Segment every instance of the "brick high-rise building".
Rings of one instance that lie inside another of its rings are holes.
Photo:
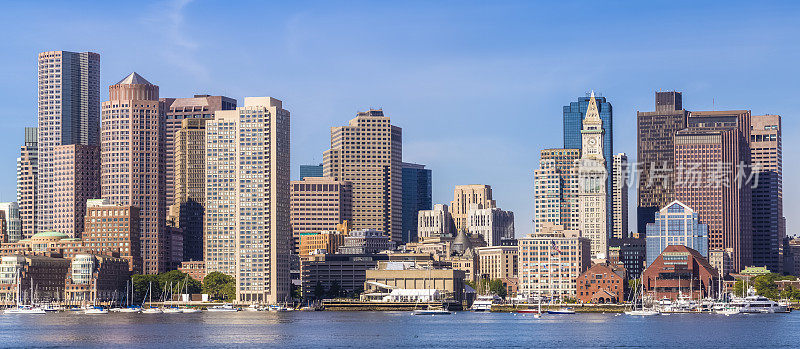
[[[750,112],[742,110],[735,111],[715,111],[691,112],[688,122],[689,128],[677,132],[674,138],[675,179],[674,188],[675,198],[698,212],[700,220],[709,226],[709,250],[723,250],[730,254],[736,272],[752,263],[751,189],[749,184],[736,184],[739,164],[750,165]]]
[[[128,261],[130,271],[136,273],[142,273],[142,257],[140,249],[141,241],[139,230],[140,221],[138,208],[133,206],[123,206],[110,204],[108,200],[100,199],[96,200],[88,200],[86,207],[85,228],[83,234],[84,249],[88,253],[95,253],[102,254],[108,252],[118,252],[120,257]]]
[[[51,226],[53,230],[66,234],[71,237],[79,238],[84,228],[84,217],[86,213],[86,200],[100,198],[100,146],[94,145],[87,145],[74,144],[55,146],[53,151],[54,157],[53,195],[50,199],[53,203],[53,222]]]
[[[216,110],[234,110],[237,104],[237,100],[223,96],[195,95],[190,98],[160,98],[165,116],[164,126],[163,143],[164,170],[165,176],[165,192],[167,205],[172,205],[176,201],[175,185],[176,167],[175,156],[177,149],[176,140],[176,134],[181,128],[183,119],[212,119]],[[196,258],[197,254],[192,254],[191,258]]]
[[[291,252],[290,194],[290,112],[282,108],[282,101],[269,97],[246,97],[243,106],[231,111],[216,111],[214,119],[206,122],[206,243],[205,262],[208,273],[216,271],[235,276],[237,301],[244,303],[276,303],[290,297],[289,259]]]
[[[100,57],[98,53],[86,52],[49,51],[38,54],[38,182],[36,192],[38,196],[36,218],[38,231],[46,231],[53,230],[55,215],[54,187],[55,173],[55,146],[76,144],[89,145],[100,145]]]
[[[455,225],[456,233],[462,230],[466,231],[468,228],[468,216],[471,204],[477,204],[479,209],[487,209],[496,208],[496,201],[492,199],[492,191],[491,186],[476,184],[474,185],[456,185],[454,191],[454,198],[449,207],[451,215]]]
[[[38,197],[36,193],[38,173],[38,130],[34,127],[25,127],[25,140],[20,152],[20,156],[17,160],[17,201],[19,205],[21,224],[21,234],[20,238],[24,239],[33,236],[37,231],[36,227],[37,221],[36,217]]]
[[[371,110],[359,113],[350,121],[348,126],[331,127],[331,148],[323,153],[324,175],[341,181],[350,181],[353,186],[353,229],[375,229],[387,233],[395,243],[402,243],[402,129],[390,124],[390,118],[384,115],[383,110]]]
[[[673,184],[674,180],[674,140],[676,132],[687,127],[688,111],[684,110],[682,104],[682,96],[681,92],[655,92],[655,112],[637,112],[637,159],[639,167],[639,177],[637,211],[637,233],[644,233],[647,223],[652,223],[656,212],[675,199]]]
[[[301,236],[307,234],[317,234],[323,231],[331,231],[336,230],[337,226],[345,222],[350,222],[352,215],[352,186],[350,182],[338,181],[323,177],[305,177],[302,181],[291,181],[291,220],[293,239],[293,248],[295,253],[299,253]]]
[[[786,235],[785,227],[783,222],[782,169],[782,130],[781,117],[776,115],[751,116],[751,128],[750,143],[751,159],[754,169],[758,171],[758,180],[757,187],[752,189],[753,265],[760,266],[766,266],[770,271],[786,273],[782,267],[784,242]]]
[[[181,122],[182,126],[176,133],[174,143],[174,202],[169,208],[169,219],[173,225],[181,229],[183,233],[183,259],[189,261],[198,261],[203,260],[204,248],[203,222],[205,211],[205,168],[206,164],[205,141],[205,125],[208,118],[186,118]]]
[[[155,274],[166,271],[170,258],[165,247],[169,240],[165,222],[166,218],[163,163],[161,152],[163,141],[164,116],[158,99],[159,87],[152,84],[134,72],[109,88],[109,100],[102,103],[101,180],[102,198],[109,199],[112,204],[123,206],[134,206],[140,209],[140,231],[143,272],[149,274]]]

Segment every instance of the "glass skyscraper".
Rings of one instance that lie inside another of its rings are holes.
[[[403,243],[413,242],[417,240],[418,212],[421,210],[432,210],[432,171],[429,169],[425,169],[423,165],[408,163],[402,163],[402,239]]]
[[[708,258],[709,240],[709,234],[708,225],[699,223],[698,213],[688,206],[679,201],[673,201],[672,203],[655,213],[655,222],[646,224],[646,267],[653,263],[658,256],[662,253],[667,246],[676,245],[682,245],[693,249],[697,251],[703,256]]]
[[[306,177],[323,177],[323,164],[317,165],[301,165],[299,170],[300,180],[302,180]]]

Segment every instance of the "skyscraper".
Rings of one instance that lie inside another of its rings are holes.
[[[606,259],[608,252],[608,215],[607,192],[608,174],[603,146],[605,144],[603,124],[598,112],[593,93],[592,94],[581,133],[583,138],[583,145],[581,151],[581,157],[578,161],[577,169],[578,191],[578,207],[579,229],[582,235],[591,241],[591,250],[592,258]]]
[[[205,173],[206,160],[205,145],[205,125],[208,118],[202,117],[198,118],[186,118],[181,121],[181,127],[176,133],[174,143],[174,202],[169,208],[169,222],[183,231],[183,259],[189,261],[198,261],[203,260],[204,246],[203,225],[205,201],[205,186],[206,182]]]
[[[317,165],[299,165],[299,171],[300,181],[307,177],[323,177],[324,169],[322,164]]]
[[[100,137],[100,57],[98,53],[86,52],[49,51],[38,54],[38,180],[36,192],[38,197],[36,211],[37,229],[41,231],[53,230],[55,216],[54,187],[55,167],[54,150],[55,146],[76,144],[87,145],[99,145]]]
[[[100,146],[94,145],[71,144],[53,147],[54,160],[53,195],[50,199],[53,203],[53,221],[50,228],[60,233],[66,234],[73,238],[80,238],[84,228],[84,218],[86,214],[86,200],[99,198],[101,194],[100,185]]]
[[[291,220],[293,239],[293,246],[295,253],[298,253],[301,236],[309,234],[317,234],[323,231],[334,231],[338,226],[346,221],[349,223],[352,217],[352,186],[350,182],[338,181],[323,177],[307,177],[302,180],[291,182]]]
[[[102,103],[101,185],[102,197],[112,204],[122,206],[134,206],[139,208],[140,224],[141,251],[143,262],[143,271],[148,274],[155,274],[165,271],[169,265],[169,255],[166,247],[171,238],[166,231],[166,208],[165,203],[163,161],[161,154],[163,144],[162,131],[164,124],[164,115],[158,97],[160,87],[152,84],[134,72],[109,88],[109,100]]]
[[[34,127],[26,127],[24,143],[20,151],[20,156],[17,160],[17,201],[19,205],[21,224],[21,239],[29,238],[37,232],[36,226],[37,221],[36,217],[38,196],[36,191],[38,175],[38,130]]]
[[[195,95],[190,98],[160,98],[165,114],[165,118],[163,140],[163,151],[166,195],[167,205],[172,205],[176,199],[175,188],[175,169],[176,133],[182,126],[183,119],[212,119],[216,110],[232,110],[236,108],[237,100],[223,96]],[[195,258],[199,255],[195,253],[189,258]]]
[[[402,243],[402,128],[391,125],[389,117],[385,116],[382,110],[371,109],[365,112],[358,112],[355,118],[350,121],[348,126],[331,127],[331,148],[324,153],[324,176],[341,181],[350,181],[353,186],[353,229],[374,229],[387,233],[395,243]]]
[[[673,184],[674,180],[674,138],[677,131],[684,129],[687,125],[688,112],[682,107],[682,96],[681,92],[655,92],[655,112],[637,112],[637,159],[639,166],[639,177],[637,211],[637,232],[643,233],[647,223],[653,223],[655,212],[675,199]]]
[[[697,251],[704,257],[709,258],[708,225],[700,223],[698,213],[690,207],[679,201],[674,201],[655,214],[655,222],[647,224],[646,231],[646,265],[649,266],[664,250],[667,246],[678,245],[686,246]]]
[[[707,224],[709,229],[709,249],[725,251],[730,254],[734,270],[738,271],[752,263],[752,231],[751,190],[748,184],[738,185],[736,182],[739,164],[750,165],[750,112],[745,110],[731,111],[703,111],[691,112],[688,122],[688,128],[677,132],[674,138],[675,181],[674,186],[675,198],[698,212],[700,220]]]
[[[5,234],[8,238],[8,242],[16,242],[21,239],[21,226],[20,211],[17,202],[5,202],[0,204],[0,211],[3,212],[6,222],[6,229]]]
[[[628,237],[628,161],[626,153],[618,153],[613,156],[612,170],[611,174],[612,224],[611,238],[622,239]]]
[[[492,199],[492,190],[490,185],[474,184],[472,185],[456,185],[454,191],[454,198],[450,205],[450,211],[456,230],[456,234],[462,230],[466,231],[468,227],[468,215],[471,205],[476,204],[478,209],[497,208],[495,200]]]
[[[402,163],[402,170],[403,183],[402,194],[402,227],[403,243],[413,242],[417,241],[418,212],[421,210],[430,210],[432,207],[432,171],[429,169],[424,169],[425,165],[409,163]]]
[[[577,172],[576,167],[577,161],[580,157],[580,149],[543,149],[541,153],[539,169],[534,171],[534,232],[540,232],[544,225],[559,225],[568,230],[578,230],[578,217]]]
[[[758,178],[757,187],[752,189],[753,264],[757,266],[766,266],[770,271],[787,273],[782,266],[783,256],[783,244],[786,236],[783,213],[782,178],[782,130],[781,117],[777,115],[761,115],[751,117],[751,132],[750,139],[751,161]]]
[[[282,107],[282,101],[269,97],[246,97],[243,106],[231,111],[216,111],[214,119],[206,122],[206,246],[205,263],[208,272],[219,271],[236,277],[236,301],[244,303],[276,303],[290,296],[289,258],[291,250],[290,199],[290,113]]]

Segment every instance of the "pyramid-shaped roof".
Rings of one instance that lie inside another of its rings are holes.
[[[118,84],[137,84],[150,85],[152,84],[135,72],[132,72],[132,73],[117,83]]]

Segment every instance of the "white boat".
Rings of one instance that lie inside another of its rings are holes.
[[[106,309],[101,307],[91,307],[93,308],[86,309],[83,314],[92,315],[100,315],[107,314],[110,312]]]
[[[495,295],[483,295],[477,297],[470,308],[471,311],[476,312],[491,312],[493,304],[498,304],[503,300],[499,296]]]
[[[162,314],[163,312],[161,309],[157,308],[146,308],[141,311],[144,314]]]
[[[138,313],[142,312],[142,308],[137,306],[131,306],[129,307],[123,308],[119,308],[118,312],[123,313]]]
[[[254,304],[246,308],[243,309],[246,311],[255,312],[264,310],[259,306]]]
[[[635,310],[625,311],[626,316],[627,315],[638,316],[649,316],[658,315],[662,314],[659,311],[655,310],[639,309],[641,310]]]
[[[660,311],[653,307],[647,309],[644,304],[644,286],[641,278],[639,283],[640,293],[639,295],[641,303],[640,308],[636,309],[636,293],[634,293],[633,304],[632,309],[624,312],[626,315],[637,316],[648,316],[661,315]]]
[[[182,312],[186,314],[193,313],[198,313],[202,312],[202,310],[198,308],[184,308],[183,307]]]
[[[39,307],[36,307],[23,305],[13,308],[11,308],[4,310],[4,314],[46,314],[45,310]]]
[[[450,311],[446,309],[442,306],[434,306],[430,305],[425,309],[415,309],[412,313],[412,315],[450,315],[451,313]]]
[[[788,313],[789,311],[788,306],[780,304],[765,297],[757,295],[750,295],[744,298],[735,298],[729,305],[730,307],[737,308],[740,313],[755,313],[759,314],[766,313]]]
[[[232,306],[231,304],[223,304],[225,305],[215,306],[211,307],[207,309],[207,311],[212,312],[237,312],[241,309]]]
[[[717,314],[719,314],[728,316],[733,315],[740,314],[740,311],[738,307],[724,307],[726,308],[719,309],[714,312]]]
[[[183,313],[182,309],[175,307],[166,307],[162,309],[162,312],[166,314],[172,314]]]
[[[554,310],[548,310],[547,313],[550,314],[561,314],[566,315],[575,314],[575,312],[572,308],[566,307],[568,308],[561,308]]]
[[[48,305],[46,305],[42,306],[42,309],[46,312],[58,312],[63,311],[66,309],[63,307],[50,304]]]

